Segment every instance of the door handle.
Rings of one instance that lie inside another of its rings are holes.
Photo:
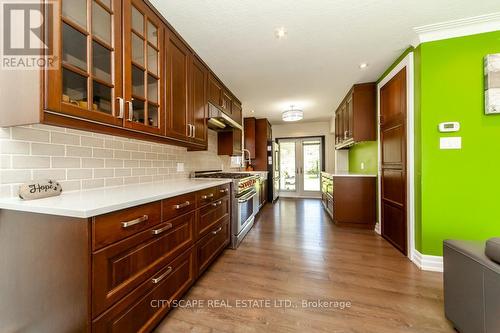
[[[133,110],[134,112],[133,106],[133,102],[132,104],[133,98],[132,101],[128,101],[126,102],[129,106],[129,110],[128,119],[126,119],[130,122],[134,121],[133,120]]]
[[[152,283],[157,284],[159,283],[171,273],[173,269],[171,266],[169,266],[166,272],[158,277],[159,278],[154,278],[150,281],[152,281]]]
[[[219,227],[217,230],[213,231],[212,232],[213,235],[215,235],[221,231],[222,229],[222,227]]]
[[[119,116],[118,114],[117,118],[122,119],[124,118],[124,114],[125,102],[124,98],[120,97],[115,98],[118,100],[119,104]]]
[[[174,226],[170,223],[168,223],[163,227],[158,229],[152,230],[152,234],[154,235],[158,235],[163,233],[168,230],[169,230]]]
[[[149,219],[148,215],[143,215],[143,216],[136,219],[130,221],[124,222],[121,223],[122,227],[123,228],[127,228],[144,222],[148,220]]]

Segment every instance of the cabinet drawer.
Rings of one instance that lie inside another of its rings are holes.
[[[188,251],[160,270],[151,278],[146,281],[131,293],[97,319],[93,321],[92,328],[92,332],[97,333],[109,333],[113,332],[120,333],[124,333],[149,332],[162,318],[170,310],[168,303],[175,299],[179,299],[182,295],[191,285],[195,280],[194,249],[189,249]]]
[[[218,223],[225,219],[230,217],[230,200],[227,196],[203,207],[199,211],[196,226],[196,232],[197,238],[200,238],[208,232]]]
[[[162,201],[163,209],[163,221],[166,221],[189,212],[194,210],[196,207],[196,195],[197,194],[193,193],[186,194],[167,199]]]
[[[223,197],[229,195],[230,188],[230,184],[227,184],[207,189],[197,192],[197,197],[198,207],[202,207],[207,204],[211,203],[214,201],[218,200]]]
[[[210,232],[197,243],[196,249],[198,261],[197,265],[198,271],[198,275],[200,275],[229,243],[230,239],[230,225],[229,227],[230,220],[226,218],[223,222],[216,225],[210,230]]]
[[[156,272],[162,267],[191,246],[194,242],[194,232],[195,212],[191,212],[176,219],[163,223],[95,253],[92,258],[93,290],[92,309],[93,317],[101,313],[110,306]]]
[[[152,203],[115,212],[99,216],[94,218],[92,227],[93,237],[93,250],[96,250],[149,228],[161,222],[161,201]]]

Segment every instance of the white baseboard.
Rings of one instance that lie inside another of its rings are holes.
[[[439,272],[443,272],[443,257],[439,256],[424,255],[415,249],[412,254],[411,259],[413,263],[422,270],[429,271]]]
[[[377,222],[375,226],[375,227],[374,231],[379,235],[381,235],[381,224]]]

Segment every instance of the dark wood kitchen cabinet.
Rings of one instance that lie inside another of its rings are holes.
[[[218,132],[218,155],[240,156],[242,153],[242,130],[234,128],[230,131]]]
[[[348,148],[357,142],[370,141],[376,140],[376,83],[363,83],[354,85],[335,112],[335,145],[336,149]]]
[[[167,90],[168,110],[166,131],[166,135],[182,141],[189,141],[192,137],[192,125],[189,121],[189,97],[190,67],[191,55],[187,46],[176,36],[170,32],[167,37],[167,70],[168,74],[167,85]]]
[[[44,20],[45,24],[53,24],[47,29],[43,39],[59,60],[54,69],[16,74],[22,82],[30,82],[23,86],[22,98],[16,98],[19,94],[14,87],[0,87],[8,98],[2,100],[0,107],[10,110],[0,120],[0,126],[15,126],[40,123],[138,139],[177,145],[197,150],[206,149],[208,128],[207,120],[208,100],[241,124],[241,103],[149,2],[141,0],[115,1],[84,0],[76,2],[68,0],[56,0],[60,7],[60,15],[56,15],[53,20]],[[14,112],[9,109],[18,109],[24,112]]]
[[[250,152],[253,168],[257,171],[268,171],[268,146],[272,138],[272,126],[267,119],[256,119],[251,117],[244,119],[245,145]]]

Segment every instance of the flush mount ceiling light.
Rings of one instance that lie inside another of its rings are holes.
[[[366,63],[361,63],[359,66],[360,69],[366,69],[368,66],[368,64]]]
[[[292,105],[289,110],[284,111],[282,114],[282,120],[286,122],[290,122],[299,121],[303,119],[303,111],[299,109],[294,109],[294,106]]]
[[[286,37],[287,35],[287,31],[284,27],[280,27],[275,30],[275,35],[277,39],[282,39]]]

